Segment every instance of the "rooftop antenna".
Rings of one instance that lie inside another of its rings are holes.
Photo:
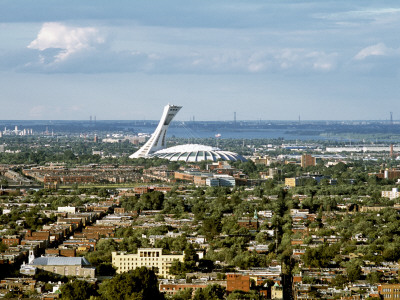
[[[393,125],[393,112],[390,112],[390,125]]]

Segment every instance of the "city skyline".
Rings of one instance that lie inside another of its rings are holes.
[[[116,4],[105,1],[40,1],[4,0],[0,5],[0,120],[86,120],[95,115],[98,120],[158,120],[161,108],[168,103],[185,106],[176,119],[185,121],[195,116],[197,120],[233,120],[236,111],[238,120],[297,120],[301,115],[301,120],[388,120],[392,111],[394,120],[398,120],[399,70],[400,47],[396,30],[400,24],[400,4],[395,1],[291,1],[207,1],[188,3],[184,1],[155,1],[150,3],[135,1],[120,1]]]

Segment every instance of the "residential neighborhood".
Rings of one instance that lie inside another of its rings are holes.
[[[167,299],[197,298],[207,294],[218,298],[243,299],[395,299],[400,290],[399,271],[399,250],[400,207],[398,187],[400,174],[395,155],[380,151],[337,156],[314,146],[300,149],[277,143],[266,146],[248,145],[246,161],[171,162],[155,159],[153,165],[107,163],[80,164],[78,153],[68,160],[30,164],[1,164],[1,171],[1,277],[0,292],[3,297],[26,297],[42,299],[59,299],[85,282],[94,297],[106,297],[112,282],[123,276],[153,272],[158,295]]]

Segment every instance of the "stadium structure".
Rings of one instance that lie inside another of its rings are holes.
[[[140,149],[130,156],[130,158],[148,158],[157,157],[167,159],[171,161],[178,161],[197,162],[206,160],[213,161],[221,160],[228,161],[247,161],[244,157],[236,153],[228,151],[224,151],[219,148],[204,145],[194,144],[187,144],[166,148],[166,134],[169,126],[172,120],[182,107],[168,104],[164,108],[162,116],[156,129],[149,139]]]

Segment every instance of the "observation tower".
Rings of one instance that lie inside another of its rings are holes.
[[[183,106],[177,106],[168,104],[164,108],[162,116],[158,125],[156,129],[147,142],[137,151],[133,154],[128,157],[133,158],[141,158],[139,157],[147,158],[150,154],[162,149],[166,148],[166,134],[169,126],[172,120],[182,107]]]

